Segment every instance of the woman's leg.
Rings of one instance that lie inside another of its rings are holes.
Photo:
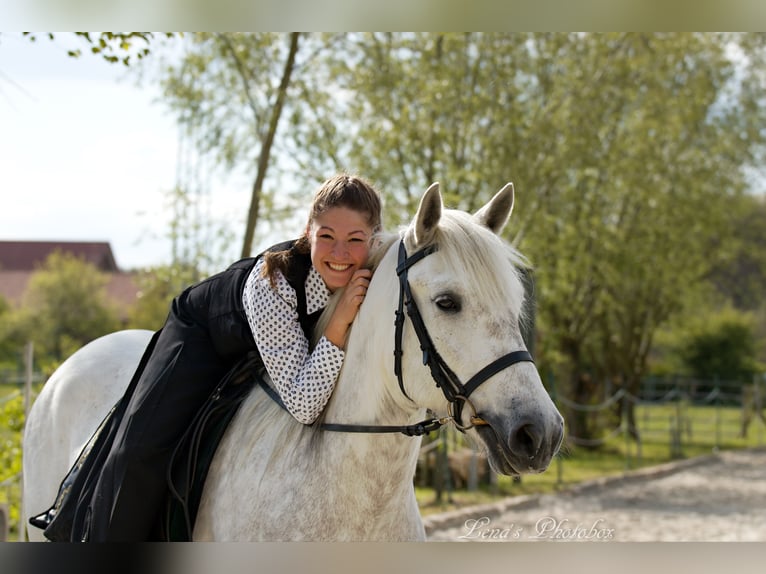
[[[166,323],[142,374],[119,427],[113,444],[97,483],[91,505],[91,519],[88,539],[92,541],[141,541],[149,538],[157,522],[158,514],[167,491],[166,475],[169,457],[175,445],[227,369],[215,351],[206,329],[192,323],[181,321],[176,317]]]

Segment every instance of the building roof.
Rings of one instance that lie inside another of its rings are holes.
[[[123,320],[127,315],[127,309],[137,300],[139,290],[134,273],[123,273],[118,269],[109,243],[103,242],[25,241],[0,241],[0,296],[16,307],[22,305],[29,282],[35,272],[39,270],[49,255],[57,251],[72,254],[95,266],[98,270],[108,275],[106,287],[107,297],[118,306]]]
[[[0,271],[33,271],[39,268],[52,253],[59,251],[72,254],[92,264],[100,271],[114,273],[119,271],[109,243],[105,242],[36,241],[0,241]]]
[[[139,290],[134,273],[108,273],[107,281],[105,286],[107,297],[122,309],[126,309],[135,302],[138,297]],[[34,271],[8,271],[0,270],[0,296],[15,306],[20,306],[24,301],[24,296]]]

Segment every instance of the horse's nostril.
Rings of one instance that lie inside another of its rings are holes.
[[[511,440],[512,449],[520,454],[525,456],[532,460],[539,451],[542,441],[542,435],[534,424],[527,423],[519,426],[517,430],[513,433]]]

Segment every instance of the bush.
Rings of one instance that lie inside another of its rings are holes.
[[[0,403],[0,484],[5,483],[7,487],[0,489],[0,503],[7,503],[10,511],[9,522],[14,525],[19,523],[20,488],[18,482],[14,479],[21,473],[22,459],[22,452],[21,445],[24,422],[24,411],[23,396],[19,394]]]
[[[763,366],[757,363],[757,342],[755,332],[755,321],[752,314],[728,307],[721,310],[696,317],[687,327],[678,347],[678,353],[688,374],[700,378],[715,378],[731,380],[751,381],[754,376],[762,370]]]

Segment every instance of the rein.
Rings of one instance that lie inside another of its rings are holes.
[[[412,401],[405,389],[402,371],[402,340],[405,317],[409,316],[418,339],[423,356],[423,364],[428,366],[435,383],[442,391],[449,404],[447,417],[427,419],[412,425],[393,426],[387,425],[365,425],[330,423],[322,423],[320,428],[327,431],[359,433],[400,433],[410,436],[422,436],[440,428],[444,424],[451,422],[462,432],[474,427],[489,424],[479,416],[469,397],[483,382],[504,369],[520,362],[534,362],[530,353],[525,350],[514,351],[506,354],[487,365],[477,373],[464,385],[436,350],[411,292],[408,277],[408,269],[438,249],[438,245],[430,245],[408,257],[403,239],[399,244],[398,264],[396,269],[400,285],[398,309],[395,313],[395,334],[394,369],[402,394]],[[286,408],[275,390],[259,377],[262,386],[269,396],[283,408]],[[469,405],[472,411],[468,425],[463,425],[461,420],[462,410],[465,404]]]

